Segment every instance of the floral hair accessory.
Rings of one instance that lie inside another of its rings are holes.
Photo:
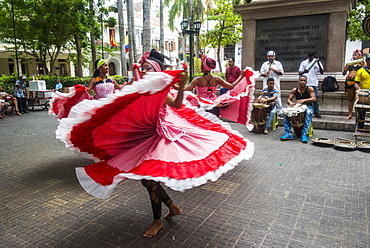
[[[353,55],[355,53],[359,53],[360,57],[361,56],[363,55],[361,50],[357,49],[353,51]]]

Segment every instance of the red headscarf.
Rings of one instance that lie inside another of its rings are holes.
[[[145,61],[146,62],[150,64],[154,68],[156,72],[160,72],[162,71],[161,67],[156,61],[148,59],[148,58],[150,54],[147,50],[142,56],[140,62],[141,67]]]
[[[206,57],[208,56],[206,55],[202,55],[202,57],[201,62],[204,68],[208,71],[210,71],[216,67],[216,61],[214,59]]]

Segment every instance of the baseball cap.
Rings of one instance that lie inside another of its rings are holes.
[[[274,51],[272,50],[271,50],[267,52],[267,56],[276,55]]]

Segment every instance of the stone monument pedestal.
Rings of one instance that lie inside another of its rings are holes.
[[[253,0],[251,3],[235,6],[236,11],[242,15],[243,25],[242,52],[242,67],[250,66],[256,70],[259,70],[261,65],[266,59],[266,54],[268,50],[275,50],[278,59],[283,65],[286,72],[297,72],[301,61],[307,58],[307,51],[314,51],[322,62],[325,68],[325,72],[339,72],[343,69],[345,56],[346,34],[346,24],[349,11],[356,7],[358,0]]]

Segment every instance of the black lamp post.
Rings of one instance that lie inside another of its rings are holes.
[[[194,38],[194,34],[197,34],[198,36],[200,29],[201,25],[201,21],[197,20],[194,23],[190,17],[188,21],[188,19],[185,19],[180,23],[183,34],[183,35],[185,39],[185,35],[188,34],[190,35],[189,41],[190,49],[190,70],[189,68],[190,76],[190,81],[192,81],[194,72],[194,53],[193,48]],[[190,27],[189,27],[189,23],[190,23]],[[189,30],[188,31],[188,26],[189,28]]]

